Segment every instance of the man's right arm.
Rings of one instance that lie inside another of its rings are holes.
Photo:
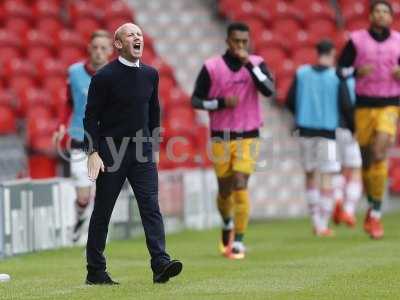
[[[286,106],[293,115],[295,115],[296,111],[296,95],[297,85],[297,81],[296,74],[294,78],[288,92],[285,103],[286,105]]]
[[[99,75],[96,75],[92,77],[88,93],[87,102],[84,120],[83,119],[85,133],[84,144],[85,150],[89,153],[96,151],[98,151],[99,139],[99,124],[100,114],[104,105],[106,97],[106,88],[105,83]]]
[[[339,57],[338,62],[338,74],[341,79],[346,78],[352,75],[356,75],[356,71],[354,68],[354,64],[356,57],[357,54],[356,49],[352,40],[349,40],[343,49]]]
[[[207,70],[205,66],[203,66],[197,78],[195,85],[195,89],[192,96],[191,101],[193,107],[197,109],[213,111],[214,110],[225,108],[226,106],[225,100],[223,98],[209,99],[208,98],[209,91],[211,86],[211,79]]]

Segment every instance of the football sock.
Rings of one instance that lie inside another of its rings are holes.
[[[329,221],[331,217],[333,209],[334,203],[333,194],[333,190],[331,189],[321,189],[321,198],[319,206],[320,210],[320,215],[321,221],[319,230],[324,230],[328,228]]]
[[[361,181],[357,180],[351,180],[346,184],[345,188],[344,207],[344,211],[350,215],[354,215],[357,204],[362,195],[362,185]]]
[[[224,225],[228,225],[230,220],[232,219],[234,204],[232,195],[227,196],[229,197],[224,198],[220,195],[218,195],[217,202],[218,209],[219,211],[223,221],[224,221]]]
[[[308,205],[309,211],[311,218],[313,226],[315,229],[319,230],[320,222],[319,206],[320,194],[318,189],[314,188],[308,188],[306,192],[306,198]]]
[[[243,235],[248,225],[249,216],[250,210],[249,196],[247,188],[242,190],[236,190],[233,192],[235,204],[235,215],[234,219],[235,227],[235,234],[238,235],[242,234]]]

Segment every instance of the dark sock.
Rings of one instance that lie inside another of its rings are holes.
[[[372,199],[372,203],[371,208],[376,211],[380,211],[381,209],[382,202],[381,201],[373,200]]]
[[[374,201],[372,197],[368,195],[367,198],[368,203],[370,207],[372,207],[373,201]]]
[[[244,237],[244,234],[242,234],[236,233],[235,236],[234,240],[236,241],[234,242],[242,242]]]
[[[232,229],[223,229],[222,232],[222,241],[224,246],[227,246],[229,244],[231,235]],[[222,220],[225,226],[228,226],[231,222],[232,218],[227,218]]]

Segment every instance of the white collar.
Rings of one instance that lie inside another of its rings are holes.
[[[119,62],[120,62],[125,65],[131,67],[139,67],[139,58],[136,62],[132,62],[126,59],[121,56],[118,57]]]

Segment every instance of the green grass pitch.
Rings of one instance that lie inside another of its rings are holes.
[[[83,284],[85,274],[83,248],[77,248],[31,254],[0,261],[0,273],[9,273],[13,279],[9,282],[0,283],[0,299],[69,299],[118,299],[184,300],[197,299],[239,299],[377,299],[400,299],[400,213],[385,216],[386,236],[382,241],[371,241],[361,230],[360,224],[354,231],[341,227],[336,230],[337,238],[319,239],[312,236],[308,220],[286,220],[252,224],[246,237],[248,248],[248,257],[242,261],[230,261],[218,255],[217,248],[218,230],[198,232],[190,231],[168,236],[168,249],[173,256],[182,260],[184,264],[183,274],[164,285],[153,285],[145,245],[143,238],[127,241],[113,242],[108,245],[107,252],[109,268],[113,278],[120,281],[122,285],[115,287],[99,287],[87,286]]]

